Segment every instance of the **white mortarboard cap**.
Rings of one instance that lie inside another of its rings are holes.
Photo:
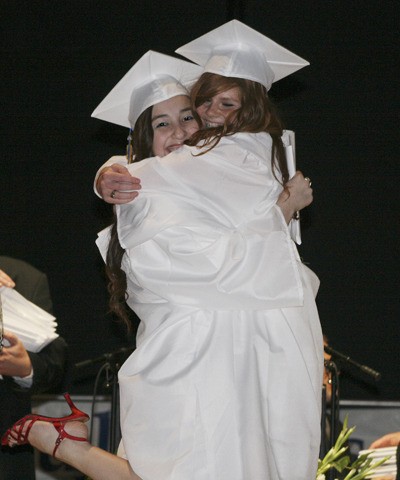
[[[133,128],[139,116],[150,106],[178,95],[188,95],[187,89],[191,86],[203,71],[201,67],[183,60],[153,51],[149,51],[141,57],[95,109],[91,116],[97,118],[120,125]]]
[[[190,42],[175,51],[183,56],[204,67],[204,72],[216,73],[222,76],[249,79],[262,84],[269,90],[273,82],[277,81],[308,65],[309,62],[291,52],[257,31],[236,20],[233,20]]]

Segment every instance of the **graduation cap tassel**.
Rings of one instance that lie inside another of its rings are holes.
[[[131,164],[133,161],[133,157],[132,138],[132,129],[129,129],[129,133],[127,138],[128,144],[127,142],[126,152],[126,156],[128,164]]]

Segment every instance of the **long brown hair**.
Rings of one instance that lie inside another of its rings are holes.
[[[283,131],[282,123],[273,104],[269,98],[265,87],[257,82],[241,78],[227,77],[207,72],[203,74],[194,85],[191,91],[192,108],[197,120],[201,123],[195,110],[206,101],[218,94],[233,88],[238,88],[241,96],[241,107],[228,116],[224,125],[219,127],[199,130],[186,143],[190,145],[208,146],[212,148],[217,145],[222,137],[240,132],[247,132],[251,133],[266,132],[270,134],[273,141],[272,145],[271,158],[272,169],[276,178],[276,170],[278,169],[282,177],[282,185],[286,184],[289,178],[285,150],[281,138]]]
[[[127,326],[129,332],[131,325],[126,305],[126,301],[128,297],[126,274],[121,268],[122,259],[125,251],[120,244],[118,237],[117,226],[117,220],[115,212],[111,229],[110,238],[106,259],[106,272],[108,279],[109,305],[111,312],[118,316]],[[135,162],[152,156],[153,130],[151,126],[152,107],[149,107],[139,116],[135,124],[135,127],[132,133],[132,146]]]

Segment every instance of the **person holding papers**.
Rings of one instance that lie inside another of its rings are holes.
[[[376,457],[390,456],[391,458],[384,464],[380,467],[383,471],[381,476],[378,477],[374,480],[400,480],[400,431],[388,433],[378,438],[372,442],[367,451],[369,451]],[[388,473],[389,468],[391,469],[391,474]],[[385,468],[387,472],[383,473]],[[380,473],[380,469],[376,473]]]
[[[3,336],[3,348],[0,354],[0,428],[2,433],[20,417],[31,412],[31,394],[49,391],[56,391],[63,377],[66,368],[67,350],[67,345],[64,339],[58,336],[39,351],[35,352],[28,351],[19,337],[11,331],[5,329]],[[5,297],[5,289],[13,288],[28,300],[47,312],[52,313],[52,302],[48,283],[46,275],[29,264],[21,260],[0,255],[0,295]],[[30,447],[25,445],[14,449],[2,448],[0,455],[0,480],[33,480],[35,476],[33,451]]]

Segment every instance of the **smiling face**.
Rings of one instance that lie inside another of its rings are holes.
[[[189,138],[192,134],[198,130],[198,125],[192,114],[189,97],[184,95],[180,95],[159,103],[153,106],[152,111],[151,123],[153,131],[153,144],[152,149],[154,155],[162,157],[181,147],[184,141]]]
[[[231,123],[233,121],[235,116],[231,113],[241,108],[241,96],[239,88],[235,87],[219,93],[218,93],[211,98],[205,101],[197,107],[197,112],[201,120],[204,127],[211,128],[224,125],[225,121],[229,115]]]

